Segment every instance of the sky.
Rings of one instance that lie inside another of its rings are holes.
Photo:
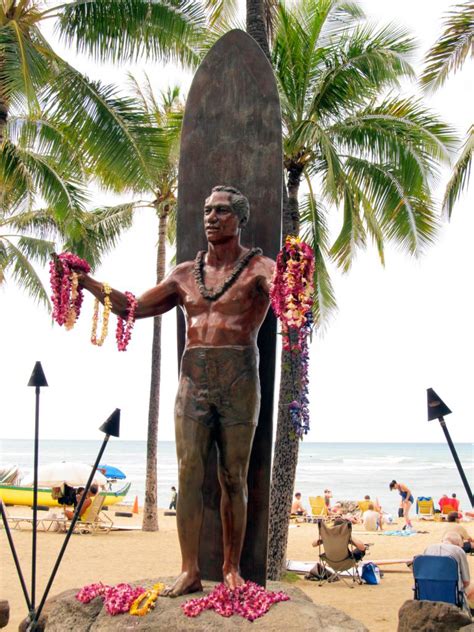
[[[345,276],[333,269],[333,279],[339,310],[323,335],[314,335],[310,350],[310,391],[311,429],[306,441],[436,442],[445,440],[437,421],[427,423],[426,389],[431,386],[454,412],[446,419],[454,442],[472,441],[472,410],[471,404],[474,355],[474,304],[470,279],[472,243],[470,237],[474,234],[473,186],[457,205],[450,223],[444,222],[437,243],[418,261],[392,249],[387,249],[385,269],[380,266],[374,248],[360,253],[351,272]],[[116,407],[122,410],[121,438],[142,440],[146,438],[151,353],[152,321],[137,322],[129,348],[124,354],[115,350],[114,321],[104,348],[93,347],[89,342],[93,300],[86,295],[79,323],[70,333],[52,323],[48,313],[9,281],[0,290],[0,438],[31,438],[34,431],[34,389],[26,387],[36,360],[41,362],[50,387],[42,389],[40,413],[40,437],[44,439],[94,439],[102,435],[97,429]],[[148,212],[137,217],[133,229],[124,235],[115,251],[106,257],[94,276],[122,290],[131,290],[137,295],[154,285],[155,253],[157,230],[156,218]],[[407,1],[364,0],[361,4],[373,22],[405,24],[421,44],[415,66],[419,68],[422,55],[441,33],[441,17],[451,6],[446,0]],[[472,63],[467,63],[462,71],[449,80],[442,91],[425,100],[463,135],[471,124],[473,96]],[[159,440],[173,440],[173,409],[177,380],[175,312],[163,316],[163,358]],[[56,50],[89,76],[123,85],[126,68],[117,69],[107,65],[98,66],[84,57],[77,57],[58,43]],[[171,66],[164,68],[158,63],[131,67],[135,73],[146,67],[155,86],[163,88],[179,79],[186,92],[190,78]],[[435,193],[440,200],[449,171],[445,169]],[[92,190],[95,202],[102,204],[116,201]],[[335,212],[332,226],[336,231],[342,217]],[[416,88],[410,87],[406,94],[414,94]]]

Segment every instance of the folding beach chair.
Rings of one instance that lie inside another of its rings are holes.
[[[416,506],[416,512],[419,518],[432,518],[434,515],[434,502],[432,497],[417,497]]]
[[[433,555],[419,555],[414,558],[413,565],[413,574],[415,583],[414,590],[414,600],[422,600],[444,602],[452,604],[462,608],[468,606],[463,592],[460,588],[458,561],[452,557]]]
[[[325,503],[324,497],[320,496],[314,497],[309,497],[309,501],[313,518],[323,519],[327,519],[329,514],[328,509]]]
[[[91,504],[83,515],[76,523],[74,529],[74,533],[93,533],[101,532],[108,533],[114,525],[113,520],[105,513],[101,511],[105,500],[105,495],[97,494],[92,500]]]
[[[362,582],[358,570],[358,564],[350,550],[349,546],[351,541],[352,531],[352,525],[348,520],[341,524],[330,526],[326,523],[321,521],[318,522],[320,546],[319,553],[320,562],[325,572],[321,574],[327,577],[326,581],[331,582],[335,581],[339,579],[343,581],[348,585],[343,573],[349,574],[352,580],[352,589],[357,581],[360,585]],[[321,553],[321,546],[325,549]],[[320,586],[324,580],[320,580]]]

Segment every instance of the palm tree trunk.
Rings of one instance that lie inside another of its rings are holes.
[[[246,29],[248,34],[251,35],[260,46],[268,59],[271,63],[270,52],[265,24],[263,0],[247,0],[246,7]]]
[[[161,316],[154,317],[153,330],[152,355],[150,389],[148,422],[145,501],[142,527],[143,531],[155,531],[159,530],[157,507],[157,453],[159,414],[161,371]],[[165,272],[166,250],[166,232],[169,209],[166,205],[159,214],[157,261],[157,284],[164,278]]]
[[[297,355],[282,350],[281,359],[281,368],[276,439],[275,443],[270,500],[268,567],[268,578],[272,580],[279,580],[285,564],[288,535],[289,520],[294,487],[299,448],[299,439],[295,437],[288,406],[300,389],[300,369]],[[298,194],[300,178],[295,178],[290,174],[288,181],[288,196],[284,186],[283,209],[283,238],[290,234],[297,235],[299,230]]]

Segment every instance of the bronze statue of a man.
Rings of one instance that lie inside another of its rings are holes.
[[[202,489],[207,458],[215,438],[218,449],[218,476],[221,489],[221,515],[223,527],[223,580],[231,589],[243,583],[239,567],[247,519],[247,475],[252,445],[260,407],[257,335],[269,307],[269,291],[275,263],[256,249],[247,249],[240,244],[240,234],[249,217],[249,201],[235,187],[215,186],[204,205],[204,227],[208,243],[207,252],[200,252],[194,261],[187,261],[175,267],[162,282],[138,298],[136,318],[153,317],[180,305],[186,317],[186,341],[175,408],[175,424],[179,477],[179,492],[177,510],[177,523],[182,559],[182,572],[164,594],[175,596],[202,590],[198,560],[199,542],[203,511]],[[110,296],[114,312],[126,319],[127,296],[113,289]],[[103,299],[103,285],[82,273],[79,283],[98,298]]]

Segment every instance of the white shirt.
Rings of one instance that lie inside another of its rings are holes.
[[[380,517],[379,513],[373,510],[366,510],[363,514],[363,523],[365,530],[370,531],[376,531],[377,527]]]

